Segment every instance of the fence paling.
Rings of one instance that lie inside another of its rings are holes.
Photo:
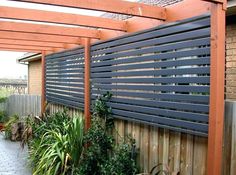
[[[34,115],[32,116],[40,115],[41,111],[41,97],[37,95],[12,95],[8,98],[7,102],[7,106],[6,110],[8,115],[10,116],[16,114],[20,115],[21,116]]]

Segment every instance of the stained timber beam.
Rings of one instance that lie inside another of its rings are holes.
[[[7,39],[2,39],[0,35],[0,44],[14,45],[29,46],[35,46],[44,47],[59,48],[66,48],[66,45],[61,43],[52,43],[37,41],[31,41],[23,40]]]
[[[165,8],[163,7],[154,6],[141,3],[124,1],[122,0],[56,0],[58,1],[52,0],[17,0],[19,3],[19,1],[24,2],[36,3],[50,5],[54,5],[68,7],[79,8],[83,9],[101,11],[115,13],[129,15],[142,17],[149,18],[164,20],[166,19],[166,15]]]
[[[35,50],[31,49],[33,50],[29,49],[15,48],[14,49],[6,48],[1,48],[0,46],[0,51],[4,51],[17,52],[25,52],[38,53],[42,51],[36,50]],[[51,53],[51,51],[49,52],[48,50],[47,52]]]
[[[71,25],[73,25],[91,27],[101,28],[114,30],[125,31],[127,30],[127,24],[125,21],[119,20],[115,20],[106,18],[89,16],[74,14],[63,13],[38,10],[26,9],[22,8],[8,7],[1,6],[0,9],[0,18],[14,19],[32,21],[46,22],[53,23]]]
[[[28,33],[47,34],[55,35],[66,36],[82,37],[99,39],[100,38],[100,34],[98,30],[85,28],[77,27],[70,27],[56,26],[41,24],[34,24],[18,22],[11,22],[1,21],[0,24],[0,30],[3,31],[15,31]]]
[[[58,43],[75,44],[79,44],[81,41],[82,40],[78,37],[63,36],[57,35],[40,34],[34,33],[26,33],[22,32],[4,31],[0,31],[0,37],[3,39],[10,39],[19,40],[36,41],[52,43]]]
[[[44,51],[53,51],[53,49],[48,47],[44,47],[32,46],[27,46],[15,45],[1,44],[0,43],[0,48],[11,49],[21,49],[25,50],[23,49],[28,50]]]

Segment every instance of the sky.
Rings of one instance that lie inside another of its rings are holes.
[[[21,52],[12,52],[0,51],[0,78],[18,78],[23,77],[28,74],[27,73],[27,66],[17,63],[16,59],[20,57],[25,53]],[[100,16],[105,12],[98,12],[94,11],[77,9],[73,8],[57,7],[55,7],[47,5],[43,5],[27,3],[12,1],[1,0],[0,2],[0,6],[18,7],[23,8],[33,9],[42,10],[52,11],[68,13],[78,14],[94,16]],[[127,0],[130,1],[137,1],[135,0]]]
[[[26,76],[28,71],[27,65],[24,65],[17,63],[16,59],[20,57],[25,53],[21,52],[12,52],[0,51],[0,79],[2,78],[15,79],[20,78],[24,78],[25,74]]]

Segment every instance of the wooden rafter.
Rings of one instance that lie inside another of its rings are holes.
[[[66,46],[65,44],[59,43],[52,43],[37,41],[31,41],[23,40],[7,39],[2,39],[0,36],[0,44],[16,45],[29,46],[34,46],[54,48],[65,48]]]
[[[45,34],[57,35],[64,36],[84,37],[89,38],[94,38],[99,39],[100,37],[99,31],[94,29],[90,29],[77,27],[70,27],[56,26],[41,24],[34,24],[18,22],[11,22],[1,21],[0,24],[0,31],[15,31],[28,33]]]
[[[23,49],[28,50],[44,51],[53,51],[53,49],[48,47],[31,46],[14,45],[4,44],[0,44],[0,48],[11,49],[21,49],[25,50]]]
[[[36,41],[45,42],[60,43],[75,44],[79,44],[81,41],[82,40],[78,37],[61,36],[57,35],[50,35],[46,34],[30,33],[19,32],[5,31],[0,31],[0,38],[5,39],[25,40],[30,41]]]
[[[37,3],[50,5],[54,5],[68,7],[78,8],[92,10],[108,12],[122,14],[135,16],[165,20],[166,18],[166,12],[164,7],[161,7],[143,4],[144,3],[131,2],[120,0],[56,0],[58,1],[52,0],[16,0],[19,2],[19,1],[24,2]]]
[[[60,24],[75,25],[81,26],[92,27],[108,29],[114,30],[125,31],[127,30],[127,26],[125,21],[119,20],[107,19],[109,18],[96,17],[81,15],[64,13],[54,12],[39,10],[34,10],[21,8],[9,7],[5,7],[1,6],[0,9],[0,18],[15,19],[25,20],[32,21],[47,22]]]
[[[1,48],[0,46],[0,51],[4,51],[17,52],[25,52],[38,53],[42,51],[38,50],[35,50],[31,49],[33,50],[29,49],[25,49],[17,48],[12,49],[8,48]]]

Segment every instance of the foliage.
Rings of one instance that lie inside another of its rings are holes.
[[[9,117],[8,121],[4,124],[5,130],[5,137],[6,139],[10,139],[12,135],[12,129],[13,125],[18,123],[20,119],[18,115],[14,115],[10,117]]]
[[[106,161],[105,165],[103,165],[102,170],[102,174],[107,175],[131,175],[136,173],[137,169],[136,170],[136,165],[131,153],[132,147],[131,147],[132,145],[127,143],[123,143],[119,145],[118,145],[114,151],[113,155],[109,161]]]
[[[47,116],[44,120],[37,122],[33,123],[33,134],[32,139],[29,143],[29,149],[30,159],[32,163],[34,168],[33,170],[35,175],[40,174],[52,175],[53,174],[57,175],[58,174],[62,175],[71,173],[72,175],[75,168],[79,166],[80,160],[80,156],[83,150],[83,138],[84,126],[82,116],[78,116],[70,117],[66,111],[56,113],[51,116]]]
[[[114,120],[111,114],[112,109],[109,107],[108,107],[106,103],[111,99],[112,95],[110,92],[108,92],[104,94],[100,96],[99,95],[95,102],[93,106],[93,116],[95,117],[99,117],[105,120],[106,128],[109,129],[114,127]]]
[[[111,133],[111,129],[113,129],[114,123],[111,113],[111,108],[108,107],[107,104],[111,97],[110,93],[105,94],[105,95],[98,97],[95,103],[93,110],[93,115],[91,128],[88,131],[84,138],[85,145],[89,146],[85,152],[84,152],[80,166],[77,174],[84,175],[130,175],[135,174],[137,170],[132,152],[132,144],[128,143],[123,143],[117,146],[116,146],[114,137]]]
[[[5,111],[0,111],[0,123],[2,123],[6,122],[7,118],[7,115]]]
[[[7,97],[0,97],[0,103],[4,103],[7,99]]]
[[[0,88],[0,103],[3,102],[5,102],[6,98],[12,94],[13,92],[14,91],[8,88]]]

